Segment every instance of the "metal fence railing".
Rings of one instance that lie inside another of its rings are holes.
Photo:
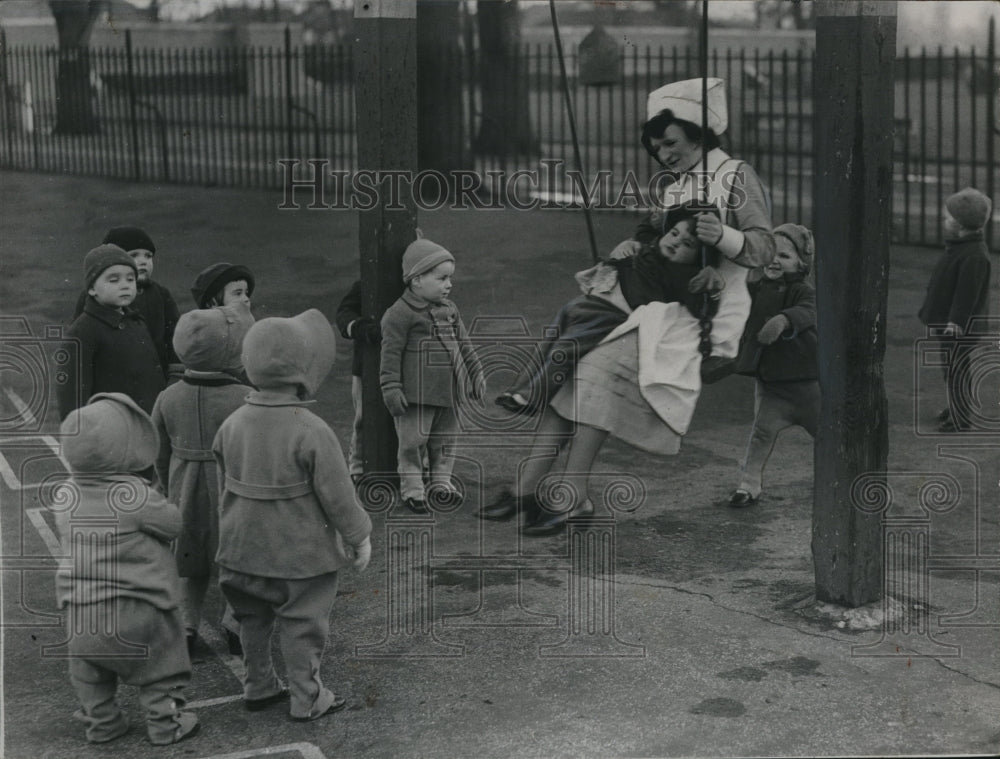
[[[226,186],[281,188],[287,180],[282,160],[324,159],[332,169],[357,171],[354,80],[350,46],[293,46],[287,33],[284,47],[170,50],[133,48],[128,31],[120,47],[84,50],[71,58],[54,48],[3,47],[0,61],[3,101],[0,110],[0,168],[79,174],[135,180]],[[969,183],[995,197],[998,70],[991,26],[985,49],[901,51],[896,64],[893,206],[894,241],[936,245],[941,239],[940,210],[946,195]],[[727,79],[730,118],[723,146],[752,165],[771,191],[774,221],[812,222],[813,54],[741,49],[712,54],[709,74]],[[563,202],[579,196],[579,185],[551,165],[574,168],[568,121],[563,104],[558,64],[553,46],[524,45],[511,74],[511,108],[526,108],[533,147],[518,154],[498,155],[478,147],[483,122],[493,110],[484,102],[483,67],[478,50],[453,51],[460,107],[450,109],[440,119],[457,119],[470,169],[480,172],[537,172],[536,195]],[[697,75],[698,61],[690,48],[628,48],[621,53],[615,84],[588,87],[578,75],[580,61],[575,51],[566,59],[586,178],[603,169],[610,201],[620,194],[630,176],[643,188],[655,168],[637,140],[648,92],[666,82]]]

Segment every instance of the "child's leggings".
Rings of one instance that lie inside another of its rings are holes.
[[[446,449],[454,444],[458,424],[454,409],[450,407],[410,404],[405,413],[394,420],[398,441],[397,458],[401,497],[424,500],[424,486],[422,474],[423,457],[425,449],[429,467],[431,484],[452,488],[453,454]]]
[[[275,672],[271,656],[271,636],[276,623],[291,697],[290,713],[292,717],[308,719],[325,713],[335,700],[334,694],[323,686],[320,674],[320,666],[330,629],[329,617],[336,597],[338,582],[337,571],[301,580],[256,576],[220,567],[220,586],[239,623],[246,670],[244,685],[244,698],[250,700],[264,699],[279,693],[283,687]]]
[[[800,425],[815,438],[818,423],[820,407],[819,381],[814,380],[787,382],[767,382],[757,379],[755,386],[755,416],[746,452],[741,464],[739,489],[746,490],[756,499],[761,493],[763,470],[772,451],[779,432],[791,426]],[[812,459],[811,449],[807,458]]]
[[[523,366],[513,384],[506,392],[521,394],[528,402],[530,409],[541,409],[547,404],[559,389],[572,375],[579,360],[593,349],[618,326],[627,320],[628,314],[602,298],[589,295],[580,295],[565,304],[558,312],[553,323],[546,329],[544,338],[536,346],[541,354],[540,359],[522,357]]]
[[[153,744],[164,745],[174,743],[193,729],[198,719],[193,713],[180,711],[186,701],[184,690],[190,679],[191,671],[180,612],[176,609],[166,611],[139,599],[120,597],[90,604],[69,604],[67,618],[70,656],[69,676],[82,708],[73,716],[85,724],[87,741],[99,743],[111,740],[126,732],[128,724],[115,699],[118,682],[139,686],[139,701],[145,710],[148,737]]]

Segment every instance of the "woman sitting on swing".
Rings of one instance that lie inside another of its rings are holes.
[[[712,361],[735,357],[751,303],[745,280],[749,269],[769,263],[775,252],[765,190],[751,167],[721,151],[718,135],[728,127],[724,81],[710,78],[707,83],[707,126],[703,130],[702,79],[671,83],[649,94],[646,121],[642,128],[642,145],[663,168],[666,180],[660,192],[659,209],[641,221],[634,238],[617,245],[610,257],[629,257],[663,234],[668,209],[693,203],[711,204],[719,213],[699,213],[694,231],[699,242],[719,252],[717,265],[698,281],[702,291],[719,293],[715,316],[696,317],[681,303],[652,302],[638,307],[598,345],[581,358],[572,377],[542,410],[532,451],[511,487],[479,512],[483,519],[502,521],[523,513],[522,533],[529,536],[553,534],[563,529],[567,518],[594,510],[587,497],[590,473],[597,455],[609,434],[642,450],[665,455],[677,454],[700,393],[705,357]],[[547,506],[539,488],[559,453],[552,448],[553,438],[570,447],[561,481],[569,486],[574,500],[559,510]]]

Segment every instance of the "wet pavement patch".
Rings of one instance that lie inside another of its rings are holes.
[[[803,657],[797,656],[789,659],[772,661],[763,663],[761,666],[769,669],[786,672],[792,675],[803,676],[825,677],[827,676],[817,671],[822,662]]]
[[[705,714],[710,716],[727,717],[737,717],[743,715],[746,710],[745,706],[741,702],[727,698],[722,697],[707,699],[692,707],[688,711],[693,714]]]
[[[722,679],[731,680],[739,680],[749,682],[758,682],[767,677],[768,673],[760,669],[752,667],[740,667],[735,669],[717,673],[716,676]]]

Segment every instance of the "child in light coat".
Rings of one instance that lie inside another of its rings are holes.
[[[182,591],[182,606],[189,651],[193,649],[211,576],[216,573],[215,558],[218,546],[218,476],[211,448],[216,433],[224,420],[242,405],[251,388],[236,379],[232,373],[242,371],[241,356],[243,338],[254,321],[248,310],[238,305],[191,311],[180,317],[174,336],[174,349],[186,368],[182,380],[165,389],[157,399],[152,415],[159,437],[159,454],[156,461],[156,471],[165,495],[180,507],[184,525],[174,547]],[[227,608],[223,626],[230,653],[240,654],[238,626]]]
[[[454,457],[447,447],[453,445],[458,425],[455,407],[469,399],[482,400],[485,393],[485,381],[482,369],[457,308],[448,298],[456,262],[453,255],[443,247],[425,238],[419,238],[408,246],[402,259],[403,279],[407,287],[403,294],[385,313],[381,321],[382,337],[380,383],[385,404],[394,418],[398,441],[398,467],[401,497],[406,508],[415,513],[426,513],[428,509],[422,473],[422,451],[426,447],[430,480],[427,496],[440,506],[452,506],[461,498],[452,481]]]
[[[797,224],[784,224],[774,229],[776,254],[769,264],[752,272],[747,281],[752,303],[736,361],[736,372],[755,377],[755,415],[745,455],[741,464],[739,485],[730,498],[729,506],[742,509],[755,503],[761,494],[763,471],[779,433],[788,427],[799,424],[815,438],[820,410],[815,290],[807,280],[813,262],[815,247],[811,231]]]
[[[218,561],[221,588],[239,624],[245,664],[244,695],[246,709],[256,711],[289,697],[292,720],[313,720],[343,708],[347,701],[323,686],[319,669],[330,629],[329,617],[337,592],[339,572],[348,565],[363,571],[370,558],[371,519],[357,502],[339,442],[330,427],[309,409],[310,399],[332,368],[336,349],[334,333],[326,318],[315,308],[292,318],[267,318],[253,324],[243,342],[243,364],[256,389],[247,396],[245,404],[222,422],[212,448],[219,470],[220,496]],[[285,689],[275,672],[271,657],[271,633],[278,623],[289,688]]]
[[[118,682],[138,686],[139,700],[146,712],[147,737],[155,745],[170,745],[194,734],[199,727],[196,715],[182,711],[191,671],[179,606],[179,581],[169,542],[177,536],[182,522],[178,510],[151,487],[148,481],[132,473],[151,468],[157,452],[157,438],[151,419],[130,397],[120,393],[99,393],[88,404],[70,413],[62,424],[62,451],[73,476],[55,502],[73,504],[55,515],[64,554],[73,556],[70,564],[61,566],[56,575],[57,601],[67,614],[70,679],[81,706],[74,716],[86,725],[87,741],[102,744],[124,735],[130,726],[115,699]]]

